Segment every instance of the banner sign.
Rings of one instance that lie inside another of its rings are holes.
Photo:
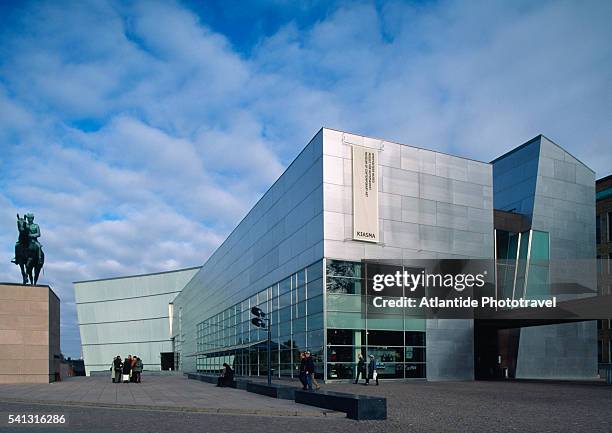
[[[357,240],[377,243],[379,240],[378,185],[378,150],[374,149],[357,146],[353,146],[352,151],[353,193],[353,239]]]

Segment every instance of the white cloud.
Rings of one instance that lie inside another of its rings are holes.
[[[15,212],[34,211],[41,226],[48,261],[43,279],[54,287],[67,307],[62,310],[63,343],[72,355],[78,354],[72,281],[200,265],[321,126],[335,127],[484,160],[491,159],[542,132],[605,176],[612,164],[610,148],[612,100],[609,72],[612,68],[611,7],[607,2],[469,2],[448,1],[411,5],[399,1],[380,4],[348,3],[304,29],[289,21],[247,53],[233,51],[231,38],[214,32],[178,2],[77,2],[67,8],[52,2],[24,6],[0,39],[0,280],[19,281],[18,269],[9,262],[16,237]]]

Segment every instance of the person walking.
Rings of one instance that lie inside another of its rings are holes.
[[[314,360],[311,356],[310,352],[307,352],[312,362],[313,371],[311,375],[312,384],[314,385],[316,390],[318,390],[320,389],[320,385],[318,383],[316,379],[316,368],[314,364]]]
[[[299,374],[299,379],[302,385],[302,389],[305,390],[307,389],[306,375],[305,371],[306,363],[306,359],[305,352],[300,352]]]
[[[117,355],[115,359],[113,360],[114,376],[114,380],[112,380],[116,383],[120,383],[121,381],[122,368],[123,366],[120,355]]]
[[[306,351],[305,354],[305,368],[304,368],[307,387],[308,390],[312,391],[312,379],[314,375],[315,371],[314,361],[313,360],[309,351]]]
[[[358,354],[358,358],[357,369],[356,378],[354,382],[356,384],[358,383],[360,376],[365,379],[367,380],[365,372],[365,362],[361,353]]]
[[[123,383],[128,383],[130,379],[131,369],[131,361],[127,356],[124,360],[122,370],[122,379]]]
[[[134,382],[137,383],[141,383],[141,373],[143,369],[143,365],[142,361],[139,357],[135,357],[136,360],[133,369],[133,376],[135,377]]]
[[[379,386],[378,377],[376,366],[376,361],[374,355],[369,355],[370,360],[368,366],[368,371],[365,384],[367,385],[369,384],[369,380],[372,379],[376,381],[376,385]]]

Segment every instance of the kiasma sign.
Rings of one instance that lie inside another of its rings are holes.
[[[359,146],[352,146],[352,152],[353,194],[353,239],[357,240],[377,243],[379,239],[378,196],[378,150]]]

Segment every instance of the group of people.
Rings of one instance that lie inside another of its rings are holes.
[[[367,364],[361,353],[358,355],[357,374],[354,384],[358,384],[360,376],[365,379],[365,385],[369,385],[369,380],[371,379],[376,381],[376,385],[379,385],[377,370],[376,365],[376,360],[373,354],[369,356],[370,360]]]
[[[310,352],[306,351],[300,353],[299,379],[302,384],[304,390],[313,390],[313,383],[317,390],[321,388],[317,381],[315,375],[315,364]]]
[[[111,368],[113,383],[126,383],[130,382],[137,383],[141,383],[141,373],[143,370],[143,363],[140,357],[129,355],[122,362],[121,356],[117,355],[114,359]]]
[[[320,387],[315,376],[315,366],[314,361],[309,351],[300,352],[299,377],[303,390],[313,390],[313,384],[318,391]],[[365,385],[369,384],[370,379],[375,380],[377,386],[379,383],[375,355],[369,355],[369,361],[367,364],[362,354],[358,354],[357,375],[354,384],[359,383],[360,377],[365,379]],[[221,387],[230,385],[234,379],[234,372],[228,363],[223,363],[223,367],[217,381],[217,386]],[[137,378],[135,381],[140,383],[140,371],[142,371],[142,363],[138,357],[133,357],[136,361],[135,366],[131,371],[133,372],[131,377],[135,374]],[[122,366],[131,365],[129,361],[131,355],[123,362]],[[115,359],[115,368],[117,361],[121,364],[121,360],[119,356]],[[126,375],[124,366],[124,376]],[[140,369],[138,366],[140,362]]]

